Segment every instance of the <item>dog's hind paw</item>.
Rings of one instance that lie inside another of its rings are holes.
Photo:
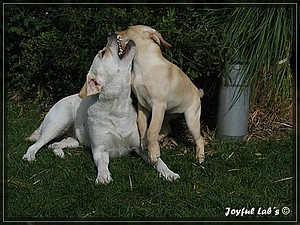
[[[62,149],[60,148],[56,148],[58,149],[53,149],[53,152],[55,156],[62,158],[64,158],[64,153]]]
[[[197,157],[198,161],[200,164],[204,162],[205,158],[205,156],[203,155],[199,155],[201,156]]]

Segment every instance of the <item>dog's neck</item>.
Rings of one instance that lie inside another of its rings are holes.
[[[132,77],[132,78],[134,82],[137,77],[135,76],[139,76],[143,77],[150,73],[145,73],[145,71],[148,71],[151,67],[159,65],[166,60],[162,55],[162,54],[159,47],[156,43],[151,43],[150,45],[149,43],[149,48],[144,51],[143,48],[138,46],[137,49],[136,53],[133,60],[134,62]],[[155,51],[152,50],[154,49]]]
[[[120,82],[114,82],[116,83],[111,82],[103,87],[102,91],[99,93],[98,98],[98,102],[101,106],[102,107],[106,109],[104,110],[110,112],[114,113],[119,112],[121,111],[117,109],[122,109],[121,112],[127,113],[128,107],[132,107],[132,100],[130,96],[131,92],[130,83],[126,82],[123,83],[119,81]]]
[[[158,44],[152,41],[151,41],[144,43],[140,44],[139,42],[135,42],[137,43],[137,48],[134,59],[136,60],[139,59],[148,59],[149,61],[149,57],[153,57],[154,54],[156,58],[157,57],[161,57],[163,58],[160,47]]]

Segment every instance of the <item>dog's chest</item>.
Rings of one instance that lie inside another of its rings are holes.
[[[150,96],[154,95],[152,94],[150,90],[154,90],[153,85],[158,85],[154,83],[153,84],[153,79],[147,76],[150,74],[147,68],[145,68],[141,62],[136,62],[134,65],[134,70],[132,73],[132,81],[131,88],[133,91],[138,100],[141,105],[149,110],[153,109],[152,108],[152,99]]]
[[[123,107],[123,112],[121,107],[113,108],[109,108],[109,109],[100,103],[98,104],[94,104],[96,105],[90,107],[87,112],[88,114],[88,122],[90,126],[97,127],[101,128],[101,129],[113,132],[117,134],[126,134],[126,132],[130,126],[130,120],[132,120],[132,117],[131,112],[124,108]]]
[[[129,103],[116,108],[107,107],[100,102],[89,107],[87,111],[88,117],[87,121],[89,129],[89,134],[91,141],[97,145],[106,145],[110,150],[112,156],[117,155],[123,154],[129,151],[133,147],[137,147],[136,144],[139,141],[138,132],[136,121],[136,113],[133,108],[133,106]]]
[[[138,80],[134,80],[134,81],[131,87],[134,93],[138,100],[141,105],[149,110],[151,110],[152,106],[152,99],[149,97],[151,96],[148,89],[147,85],[145,85],[143,81]]]

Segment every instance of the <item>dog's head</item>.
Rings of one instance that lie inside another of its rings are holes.
[[[113,33],[114,34],[109,34],[106,47],[99,51],[95,57],[86,78],[86,81],[79,94],[81,98],[100,93],[103,88],[110,82],[120,76],[130,77],[131,71],[132,61],[135,53],[136,47],[134,41],[129,40],[121,51],[118,44],[117,35]],[[120,81],[124,79],[119,79]]]
[[[138,46],[149,45],[150,42],[154,43],[154,42],[160,46],[161,46],[161,44],[169,48],[171,45],[164,40],[161,34],[154,29],[150,27],[142,25],[137,25],[133,26],[129,26],[127,30],[123,31],[116,32],[119,43],[119,48],[123,50],[129,40],[133,40],[137,45]]]

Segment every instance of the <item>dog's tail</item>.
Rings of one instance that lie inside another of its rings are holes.
[[[201,99],[204,95],[204,93],[203,89],[199,88],[199,90],[198,88],[200,97]]]
[[[25,141],[34,142],[35,142],[40,138],[41,134],[41,130],[42,124],[41,124],[38,129],[35,130],[29,137],[25,138]]]

